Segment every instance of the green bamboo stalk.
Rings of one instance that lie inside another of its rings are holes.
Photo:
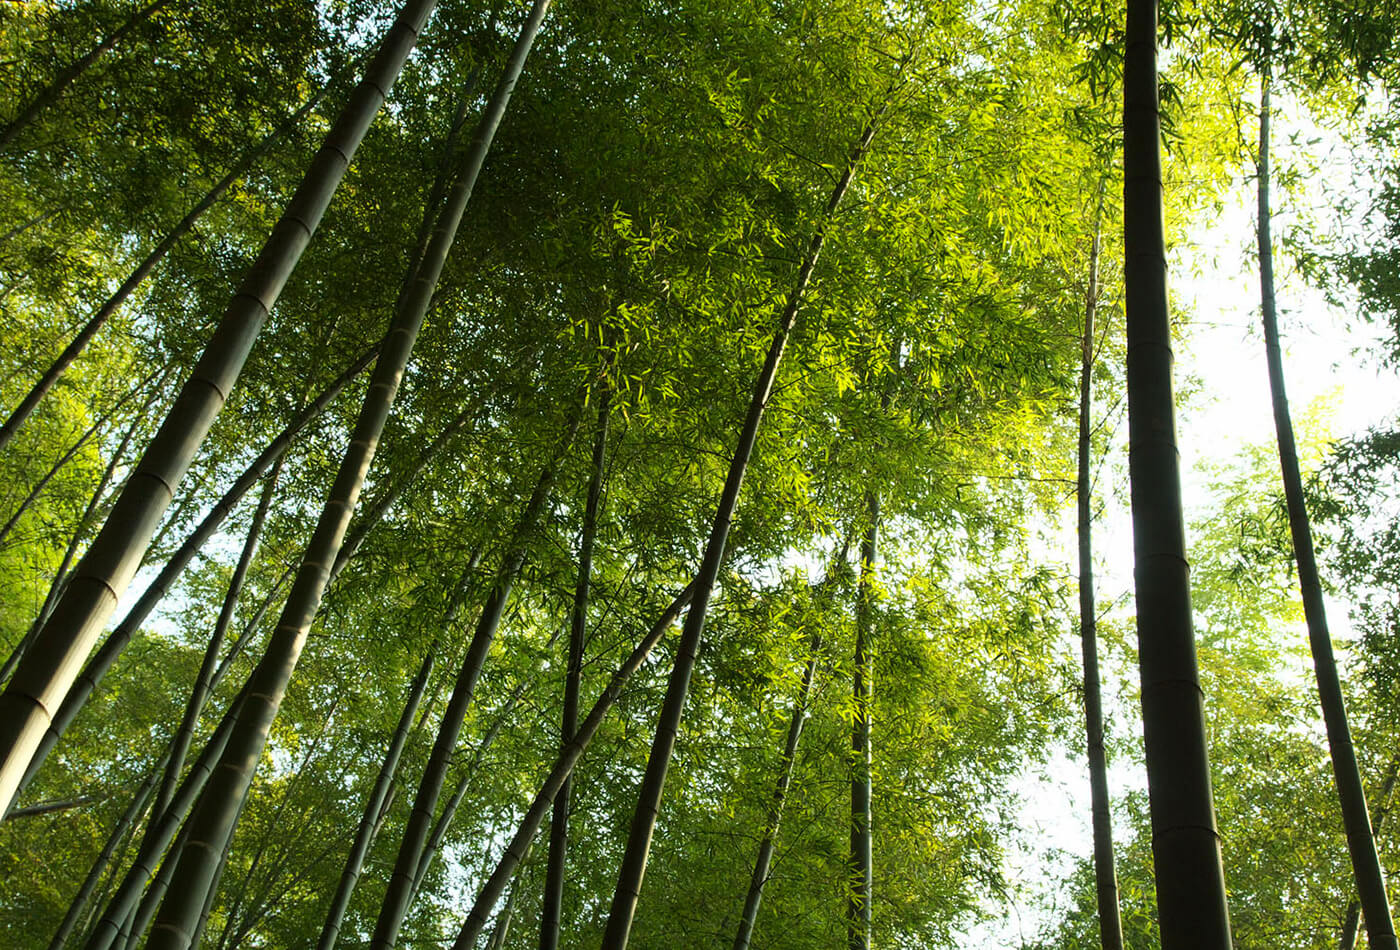
[[[322,217],[354,153],[413,46],[436,0],[408,0],[358,87],[354,91],[266,244],[228,307],[204,353],[78,568],[64,595],[0,697],[0,809],[8,809],[22,777],[51,722],[52,712],[62,704],[81,666],[142,561],[151,538],[185,472],[231,390],[268,315]]]
[[[148,946],[155,950],[184,950],[190,941],[213,876],[214,865],[205,847],[222,841],[242,807],[257,764],[323,595],[332,563],[343,542],[351,516],[434,291],[478,175],[548,5],[548,0],[537,0],[506,69],[476,129],[461,172],[440,215],[429,248],[400,301],[350,443],[265,656],[252,675],[253,686],[213,778],[191,816],[191,846],[186,848],[156,920]]]

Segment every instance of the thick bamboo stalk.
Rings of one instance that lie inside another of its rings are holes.
[[[1231,940],[1225,882],[1211,789],[1203,707],[1194,640],[1174,414],[1171,331],[1168,316],[1160,154],[1155,0],[1128,0],[1124,82],[1124,215],[1131,506],[1134,538],[1136,603],[1145,745],[1156,887],[1163,950],[1229,950]]]
[[[0,697],[0,809],[8,809],[17,788],[57,709],[65,698],[83,662],[139,567],[151,538],[185,472],[236,381],[257,336],[338,187],[347,166],[413,46],[436,0],[408,0],[289,204],[231,302],[201,358],[74,575],[64,595]]]
[[[242,497],[282,455],[301,431],[321,414],[329,405],[375,358],[380,348],[377,344],[360,356],[352,366],[303,409],[242,473],[170,558],[154,580],[84,668],[51,721],[22,778],[15,797],[27,787],[49,754],[144,622],[203,546],[228,516]]]
[[[153,928],[149,946],[155,950],[183,950],[188,945],[212,879],[213,866],[203,848],[222,840],[240,811],[257,764],[323,595],[331,566],[344,539],[352,513],[437,283],[478,175],[548,5],[548,0],[537,0],[503,75],[477,126],[461,172],[440,215],[429,248],[400,301],[351,440],[268,649],[252,676],[253,685],[215,774],[191,816],[191,847],[186,849]]]

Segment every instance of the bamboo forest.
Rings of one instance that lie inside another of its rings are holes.
[[[5,0],[0,23],[0,948],[442,948],[1213,950],[1399,949],[1389,896],[1400,884],[1400,595],[1400,132],[1400,11],[1370,0],[291,0]]]

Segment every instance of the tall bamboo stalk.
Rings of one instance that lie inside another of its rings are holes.
[[[639,896],[664,785],[702,635],[708,605],[723,557],[741,485],[775,381],[780,361],[826,237],[837,210],[875,134],[883,106],[864,127],[827,202],[824,213],[809,243],[758,377],[726,479],[695,584],[694,604],[688,613],[656,729],[622,861],[603,940],[604,950],[624,950]]]
[[[430,245],[400,300],[350,443],[302,561],[298,576],[263,660],[252,674],[253,686],[215,773],[191,816],[191,846],[185,849],[170,889],[155,921],[149,945],[154,950],[184,950],[191,938],[212,879],[214,867],[205,848],[222,841],[242,807],[251,779],[309,631],[386,421],[437,283],[477,178],[548,5],[548,0],[536,0],[500,81],[477,126],[457,180],[438,219]]]
[[[578,553],[578,572],[570,620],[570,637],[561,726],[561,743],[567,743],[576,731],[584,652],[587,629],[592,559],[605,469],[609,414],[609,392],[605,389],[600,397],[592,460]],[[545,887],[542,899],[540,939],[540,950],[557,950],[562,912],[571,788],[571,780],[566,780],[554,800],[548,846]]]
[[[1113,845],[1098,657],[1092,546],[1092,500],[1090,470],[1092,386],[1095,324],[1099,294],[1099,263],[1101,248],[1099,221],[1102,211],[1102,196],[1100,192],[1090,253],[1081,359],[1076,496],[1077,494],[1078,586],[1081,643],[1083,659],[1083,694],[1086,728],[1086,751],[1090,777],[1092,833],[1098,919],[1102,950],[1123,950],[1123,941]]]
[[[1260,269],[1261,307],[1271,396],[1291,537],[1321,705],[1348,848],[1370,948],[1377,950],[1400,950],[1372,828],[1326,616],[1324,597],[1314,550],[1287,396],[1276,310],[1271,238],[1270,189],[1270,69],[1267,60],[1261,68],[1257,192],[1257,234]]]
[[[201,715],[214,687],[213,679],[224,639],[231,623],[244,582],[259,544],[263,526],[267,517],[285,456],[276,462],[266,482],[212,633],[209,639],[180,723],[172,740],[170,755],[156,800],[155,813],[160,815],[164,811],[175,788]]]
[[[339,394],[374,360],[380,349],[378,343],[359,357],[356,362],[301,411],[242,473],[170,558],[157,576],[83,669],[48,726],[19,784],[15,797],[27,787],[49,754],[144,622],[204,545],[228,516],[242,497],[283,454],[302,430],[320,415]]]
[[[1156,888],[1163,950],[1229,950],[1231,939],[1222,859],[1211,790],[1203,707],[1195,650],[1174,416],[1171,331],[1168,316],[1160,154],[1155,0],[1128,0],[1124,73],[1124,216],[1131,505],[1134,537],[1136,604],[1144,732]]]
[[[0,697],[0,809],[8,809],[20,781],[51,720],[141,562],[151,538],[185,472],[236,381],[256,337],[322,217],[354,153],[413,46],[437,0],[408,0],[318,153],[284,213],[231,302],[201,358],[74,575],[64,595]]]
[[[850,773],[850,851],[846,918],[848,947],[852,950],[869,950],[871,945],[873,881],[871,709],[873,701],[873,666],[871,648],[881,515],[880,495],[874,491],[866,491],[867,522],[861,545],[855,621],[856,642],[852,670],[852,719]]]

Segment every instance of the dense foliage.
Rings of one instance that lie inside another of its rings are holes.
[[[426,655],[436,659],[339,933],[341,946],[368,946],[440,720],[473,640],[490,646],[431,818],[448,821],[396,941],[403,947],[448,945],[557,756],[582,537],[595,529],[580,686],[585,713],[641,637],[696,574],[760,369],[788,306],[797,315],[749,464],[693,673],[631,938],[635,947],[720,946],[733,942],[760,839],[776,840],[753,943],[772,950],[840,945],[850,928],[852,724],[869,715],[874,947],[956,947],[1006,890],[1005,854],[1024,832],[1025,778],[1081,742],[1071,577],[1043,535],[1072,506],[1078,375],[1091,243],[1102,237],[1098,410],[1121,403],[1120,12],[1095,5],[708,0],[623,4],[562,2],[549,13],[470,199],[332,577],[276,719],[202,925],[206,946],[292,948],[316,940],[414,677]],[[381,2],[25,2],[0,8],[0,407],[8,414],[123,281],[207,195],[216,194],[0,450],[0,650],[21,658],[158,427],[397,9]],[[0,944],[47,947],[80,893],[69,946],[92,934],[154,821],[156,793],[212,634],[219,673],[195,726],[187,766],[216,732],[265,648],[370,386],[358,373],[244,495],[134,636],[0,827]],[[159,527],[114,625],[262,450],[384,336],[526,13],[524,4],[449,0],[439,6],[363,143]],[[1221,513],[1200,535],[1198,608],[1221,827],[1240,947],[1334,945],[1350,900],[1313,701],[1279,632],[1295,619],[1277,513],[1256,475],[1221,489]],[[1259,9],[1208,17],[1188,3],[1164,9],[1168,229],[1177,238],[1198,225],[1248,151],[1232,115],[1250,114]],[[560,946],[598,944],[678,639],[668,635],[626,683],[574,772]],[[1366,678],[1353,684],[1363,756],[1378,786],[1395,742],[1395,528],[1360,516],[1394,485],[1395,435],[1380,433],[1340,451],[1318,500],[1336,528],[1332,569],[1362,607]],[[1319,111],[1345,109],[1386,79],[1386,22],[1298,10],[1286,24],[1289,82]],[[1137,796],[1122,804],[1124,919],[1132,947],[1156,940],[1145,802]],[[492,948],[537,945],[548,832],[528,852],[493,920]],[[1392,248],[1355,248],[1342,256],[1311,250],[1309,272],[1335,285],[1352,278],[1376,312],[1394,312]],[[1046,948],[1096,945],[1091,874],[1079,868],[1068,912],[1043,926]],[[500,630],[482,640],[477,617],[508,588]],[[1114,756],[1139,756],[1135,729],[1118,729]],[[793,715],[806,723],[791,763],[782,754]],[[585,526],[589,484],[602,485],[597,526]],[[1115,709],[1134,709],[1133,684],[1117,681]],[[1096,427],[1095,452],[1118,449],[1108,425]],[[877,557],[860,555],[879,507]],[[857,673],[872,684],[868,711],[851,685]],[[791,769],[778,822],[773,787]],[[1301,810],[1320,819],[1288,835]]]

